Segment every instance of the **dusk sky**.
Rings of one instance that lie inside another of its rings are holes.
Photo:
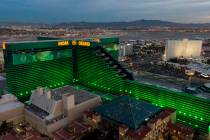
[[[185,22],[202,23],[206,22],[210,23],[210,0],[1,0],[0,5],[0,21],[12,21],[35,22],[55,23],[62,22],[82,21],[95,22],[123,21],[129,21],[143,19],[165,20],[169,21],[180,22]]]

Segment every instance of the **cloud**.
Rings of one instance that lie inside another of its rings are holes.
[[[154,19],[167,20],[181,22],[207,22],[209,18],[200,18],[209,16],[210,10],[210,0],[1,0],[0,7],[0,20],[9,21],[18,21],[41,22],[57,22],[80,21],[118,21],[123,20],[130,21],[128,20],[147,19]]]

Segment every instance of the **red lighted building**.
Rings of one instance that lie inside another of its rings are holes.
[[[76,121],[73,122],[68,126],[64,128],[62,128],[54,132],[53,132],[52,136],[53,135],[54,140],[73,140],[81,138],[83,136],[89,132],[90,132],[92,127],[90,125],[86,124],[81,120],[83,119]]]

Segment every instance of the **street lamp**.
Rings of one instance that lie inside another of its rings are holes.
[[[193,76],[195,75],[195,71],[193,70],[185,70],[185,73],[188,77],[188,86],[190,86],[191,85],[192,77]]]

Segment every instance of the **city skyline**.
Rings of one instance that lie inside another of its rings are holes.
[[[168,1],[158,0],[134,0],[130,1],[126,0],[111,0],[101,1],[91,0],[87,1],[77,0],[69,0],[71,1],[63,0],[47,0],[43,1],[39,0],[34,1],[24,0],[20,1],[14,0],[1,0],[0,7],[1,17],[0,21],[13,22],[38,22],[47,23],[70,22],[78,22],[82,21],[91,22],[102,22],[125,21],[129,21],[141,19],[146,19],[170,21],[174,22],[187,23],[210,23],[210,11],[209,7],[210,5],[210,1],[206,0],[172,0]]]

